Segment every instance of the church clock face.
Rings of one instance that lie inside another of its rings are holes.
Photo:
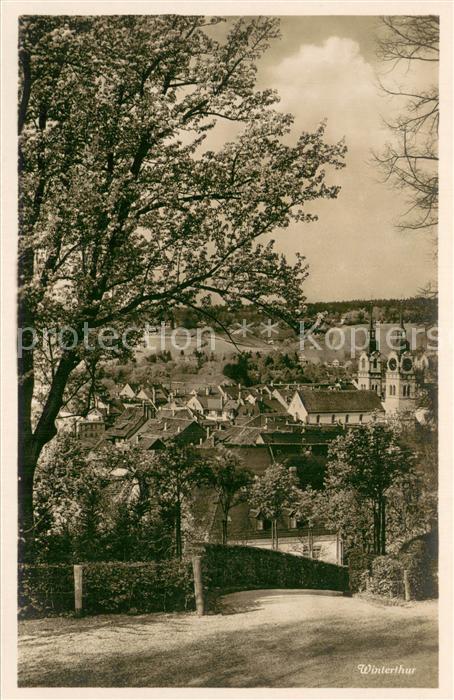
[[[411,371],[413,366],[412,360],[409,358],[404,358],[402,365],[403,370],[407,372]]]
[[[388,366],[391,371],[392,371],[396,370],[397,366],[397,363],[395,358],[391,358],[388,363]]]

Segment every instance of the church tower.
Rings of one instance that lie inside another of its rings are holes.
[[[367,390],[376,392],[381,398],[382,392],[382,366],[378,343],[376,336],[376,328],[373,320],[372,307],[370,310],[370,319],[368,335],[368,349],[362,352],[359,358],[358,375],[358,388],[361,390]]]
[[[393,339],[393,347],[397,348],[389,354],[387,362],[385,378],[385,397],[384,406],[387,414],[391,414],[401,412],[410,412],[414,413],[416,405],[415,401],[416,397],[416,381],[414,367],[414,361],[410,351],[410,345],[407,339],[401,311],[400,327]]]

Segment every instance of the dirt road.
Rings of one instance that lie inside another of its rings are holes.
[[[136,616],[100,616],[78,619],[58,618],[20,622],[19,660],[19,682],[20,686],[67,687],[432,687],[437,686],[437,607],[435,601],[386,607],[363,599],[311,594],[300,591],[266,590],[237,593],[224,597],[220,613],[199,618],[194,614],[160,614]]]

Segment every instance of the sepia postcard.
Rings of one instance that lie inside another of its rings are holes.
[[[2,6],[2,685],[4,698],[299,698],[452,698],[453,308],[452,4],[448,1],[396,2],[298,2],[5,0]]]

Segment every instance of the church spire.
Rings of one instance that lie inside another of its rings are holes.
[[[399,334],[399,347],[398,351],[400,354],[404,352],[409,350],[410,345],[407,339],[405,326],[403,320],[403,303],[401,300],[400,304],[399,319],[399,327],[400,325]]]
[[[377,345],[375,325],[373,318],[373,310],[372,303],[370,303],[369,308],[369,354],[376,352],[378,348]]]

